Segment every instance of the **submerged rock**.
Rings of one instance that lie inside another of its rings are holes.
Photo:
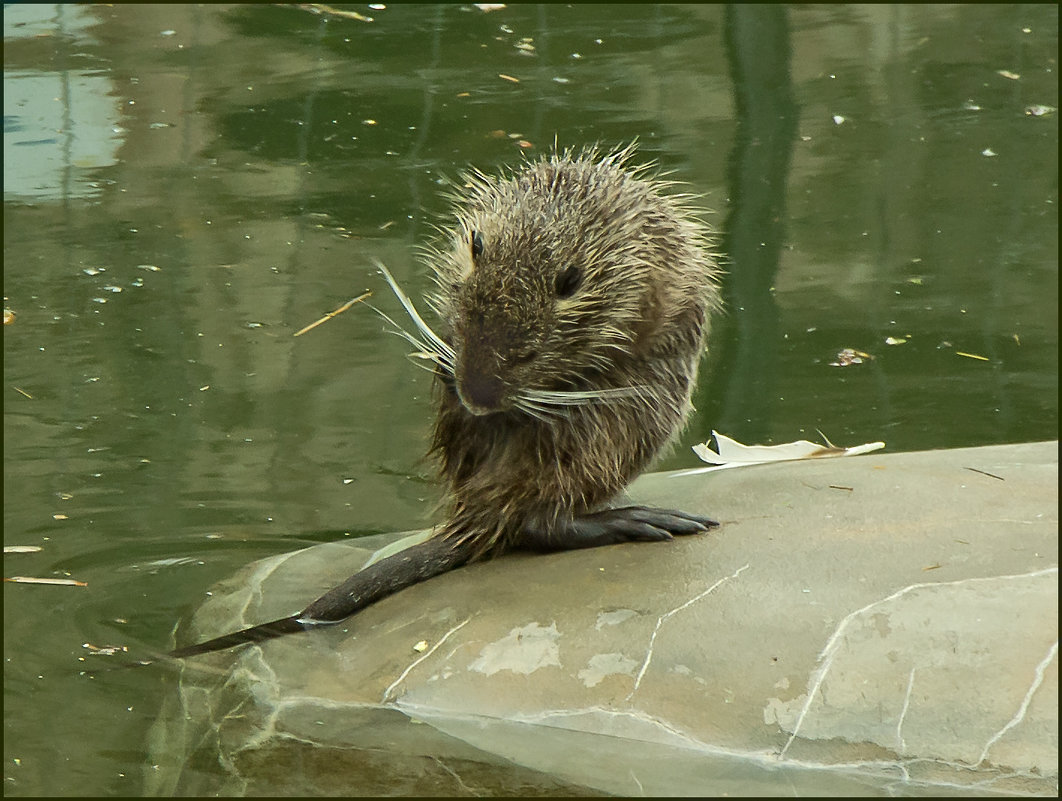
[[[178,686],[154,730],[154,749],[176,768],[151,773],[147,790],[159,794],[346,795],[580,794],[663,795],[1057,793],[1057,443],[1033,444],[784,463],[698,475],[655,474],[637,481],[629,493],[635,501],[713,514],[724,524],[708,535],[550,555],[514,554],[446,574],[392,596],[337,626],[184,661]],[[356,570],[390,537],[318,546],[252,564],[218,588],[194,618],[191,639],[203,639],[294,612]]]

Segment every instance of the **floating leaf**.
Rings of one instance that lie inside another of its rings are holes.
[[[712,451],[707,442],[691,447],[698,458],[714,466],[684,471],[675,475],[686,475],[718,469],[724,469],[772,462],[857,455],[878,450],[885,447],[885,443],[879,441],[846,448],[835,446],[823,437],[827,444],[822,445],[805,440],[770,446],[762,445],[745,445],[713,430],[712,434],[716,443],[716,449]]]
[[[374,21],[373,17],[366,16],[354,11],[342,10],[329,5],[317,3],[305,3],[303,4],[297,4],[295,7],[315,14],[355,20],[370,23]]]
[[[856,364],[861,364],[866,360],[871,360],[874,358],[871,354],[851,348],[844,348],[836,355],[836,361],[828,363],[832,366],[844,367]]]

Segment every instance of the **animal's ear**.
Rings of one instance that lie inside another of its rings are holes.
[[[555,276],[554,283],[554,290],[557,297],[561,299],[571,297],[578,290],[582,283],[583,277],[583,272],[579,266],[575,265],[569,265],[564,268]]]

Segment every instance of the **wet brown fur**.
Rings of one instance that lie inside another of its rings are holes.
[[[473,172],[454,207],[455,221],[440,246],[428,252],[438,287],[430,302],[441,320],[436,333],[455,349],[454,379],[441,381],[431,447],[448,490],[447,514],[436,535],[458,542],[474,541],[476,557],[497,553],[519,543],[525,522],[546,526],[605,506],[670,443],[684,425],[712,310],[718,305],[718,273],[705,227],[681,196],[667,193],[668,184],[645,177],[645,168],[629,167],[630,148],[601,156],[593,150],[552,155],[499,178]],[[540,419],[521,410],[514,401],[529,390],[605,390],[635,388],[637,393],[614,400],[565,406]],[[471,415],[454,388],[467,378],[472,358],[502,380],[501,411],[483,415]],[[557,298],[554,290],[557,274],[572,264],[584,272],[579,289],[570,298]],[[473,258],[471,240],[476,233],[482,238],[482,253]]]

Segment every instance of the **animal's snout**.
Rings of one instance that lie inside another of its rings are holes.
[[[484,415],[499,411],[505,407],[506,387],[503,381],[496,375],[490,372],[476,369],[467,369],[459,376],[457,384],[458,394],[463,405],[474,415]]]

